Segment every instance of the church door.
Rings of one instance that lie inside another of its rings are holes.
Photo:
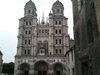
[[[47,75],[47,71],[38,71],[38,75]]]
[[[24,75],[29,75],[29,71],[25,70],[27,71],[24,71]]]

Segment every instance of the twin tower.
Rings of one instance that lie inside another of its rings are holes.
[[[69,75],[69,71],[67,66],[65,54],[69,49],[69,39],[68,30],[67,19],[64,15],[64,7],[62,3],[58,0],[54,3],[52,7],[52,11],[49,14],[49,20],[46,24],[44,20],[40,23],[37,18],[37,10],[35,4],[31,1],[33,0],[28,0],[30,1],[26,3],[24,10],[24,17],[22,17],[19,21],[19,26],[18,39],[17,52],[15,58],[15,70],[14,75]]]

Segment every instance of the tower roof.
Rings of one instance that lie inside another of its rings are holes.
[[[36,7],[33,1],[31,0],[29,0],[25,5],[25,9],[27,7],[31,7],[36,9]]]
[[[60,7],[64,8],[62,3],[58,0],[53,4],[53,7]]]

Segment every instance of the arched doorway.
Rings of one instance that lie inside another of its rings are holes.
[[[35,63],[34,66],[34,70],[36,71],[36,75],[47,75],[48,71],[48,64],[44,61],[39,61]]]
[[[53,68],[54,70],[54,75],[63,75],[63,65],[60,63],[55,63]]]
[[[29,72],[30,68],[29,64],[25,63],[24,63],[19,66],[20,73],[21,71],[20,75],[29,75]]]

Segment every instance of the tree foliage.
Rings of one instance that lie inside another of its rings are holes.
[[[12,62],[8,63],[5,63],[3,64],[2,73],[14,74],[14,63]]]

